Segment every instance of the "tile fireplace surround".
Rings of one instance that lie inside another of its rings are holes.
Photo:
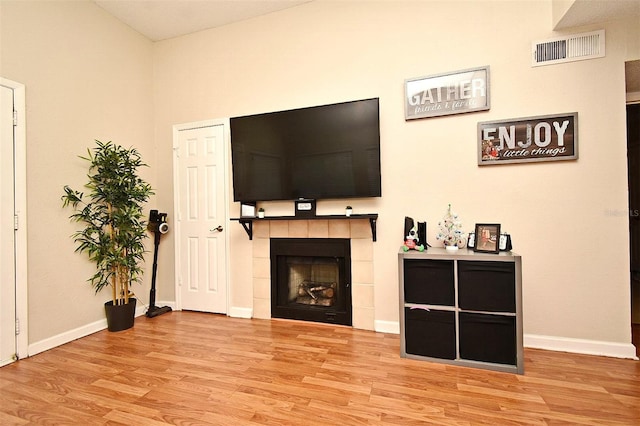
[[[270,238],[351,238],[351,261],[352,277],[351,281],[352,303],[352,324],[354,328],[369,330],[374,330],[373,244],[369,219],[359,219],[332,220],[320,219],[300,220],[254,221],[253,228],[253,314],[254,318],[271,319]]]

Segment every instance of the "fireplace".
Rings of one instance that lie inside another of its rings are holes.
[[[337,238],[271,238],[270,242],[271,272],[271,317],[348,325],[352,325],[351,298],[351,277],[350,240]]]

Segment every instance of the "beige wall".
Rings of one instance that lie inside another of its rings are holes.
[[[476,222],[499,222],[513,237],[516,251],[524,257],[524,333],[533,336],[551,336],[621,343],[630,343],[629,278],[625,126],[624,61],[638,57],[638,26],[632,21],[606,24],[607,56],[602,59],[535,68],[530,67],[530,41],[553,37],[550,2],[511,2],[333,2],[316,2],[236,24],[155,44],[156,135],[158,146],[166,146],[163,167],[170,166],[171,124],[373,97],[380,97],[383,198],[352,201],[357,212],[379,212],[378,240],[374,245],[376,321],[398,321],[397,250],[402,241],[404,215],[428,221],[429,241],[435,245],[435,226],[451,202],[469,231]],[[479,168],[476,164],[476,125],[478,121],[570,112],[579,111],[579,161]],[[491,110],[487,112],[405,122],[403,108],[403,81],[409,78],[483,65],[491,65]],[[238,223],[230,223],[232,307],[251,307],[251,245]],[[317,207],[321,213],[341,213],[345,202],[322,202]],[[267,203],[269,213],[292,214],[292,203]],[[161,202],[168,205],[172,195],[166,192]],[[576,29],[582,31],[598,29],[603,25]],[[237,215],[238,205],[231,205],[231,215]]]
[[[86,181],[87,166],[77,155],[84,155],[95,139],[110,140],[126,146],[136,146],[149,164],[154,164],[152,69],[152,43],[90,2],[66,2],[0,1],[0,76],[26,85],[27,130],[28,274],[29,339],[32,344],[105,318],[103,304],[110,297],[108,292],[97,296],[85,281],[93,272],[93,266],[83,256],[76,254],[70,236],[77,228],[67,220],[70,210],[63,210],[60,198],[66,183],[80,190]],[[146,178],[156,187],[154,167],[143,171]],[[148,285],[138,287],[140,293],[148,295]]]
[[[550,2],[316,2],[216,29],[153,44],[88,2],[12,2],[0,1],[0,76],[26,84],[28,116],[29,288],[30,342],[36,342],[100,319],[105,296],[95,297],[84,281],[92,267],[73,251],[68,213],[59,207],[62,185],[84,183],[85,166],[77,158],[95,137],[137,146],[151,167],[146,173],[158,194],[151,207],[172,213],[172,125],[182,123],[379,96],[381,108],[383,198],[350,201],[356,212],[378,212],[378,241],[373,245],[375,320],[382,323],[398,322],[397,250],[402,241],[404,215],[429,222],[428,241],[435,245],[435,226],[451,202],[469,231],[475,222],[498,222],[512,234],[516,251],[523,256],[524,334],[625,344],[630,343],[630,308],[624,93],[624,61],[640,58],[640,30],[636,19],[571,30],[575,32],[606,28],[607,54],[606,58],[531,69],[529,51],[531,41],[553,36]],[[477,168],[476,162],[476,122],[574,111],[579,112],[579,161]],[[404,79],[484,65],[491,65],[491,111],[405,122],[403,108]],[[251,266],[252,247],[243,229],[235,221],[228,226],[231,244],[231,308],[252,308]],[[173,277],[173,252],[161,249],[159,276]],[[342,213],[345,201],[319,202],[319,213]],[[269,213],[292,214],[292,203],[268,203]],[[159,288],[158,300],[174,300],[171,287]],[[238,214],[238,206],[230,202],[231,216]]]

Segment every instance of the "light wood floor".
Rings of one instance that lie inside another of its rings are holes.
[[[188,312],[173,312],[154,318],[138,317],[133,329],[115,333],[104,331],[0,368],[0,424],[67,425],[324,425],[478,425],[640,425],[640,362],[635,361],[525,349],[525,375],[514,375],[399,358],[399,336],[305,322],[235,319],[217,315]]]

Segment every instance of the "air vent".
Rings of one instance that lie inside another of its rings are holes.
[[[535,42],[532,43],[532,66],[538,66],[562,63],[588,59],[600,58],[605,56],[605,34],[604,30],[601,30],[592,32],[566,36]]]

